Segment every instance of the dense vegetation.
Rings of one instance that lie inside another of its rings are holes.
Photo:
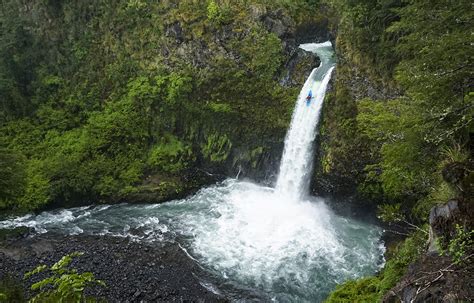
[[[471,75],[468,38],[470,21],[467,1],[458,1],[455,5],[448,1],[411,2],[407,1],[351,1],[349,5],[344,1],[330,1],[341,15],[338,27],[338,48],[342,61],[337,76],[335,104],[327,108],[328,114],[336,120],[345,122],[338,125],[328,125],[327,131],[335,133],[327,158],[322,160],[327,170],[340,169],[342,175],[353,177],[356,172],[361,192],[400,201],[416,201],[431,194],[442,194],[449,190],[440,179],[440,170],[449,162],[463,162],[467,160],[472,143],[473,105],[469,79]],[[368,83],[362,83],[382,90],[382,95],[363,91],[354,93],[361,84],[350,78],[358,76],[361,70],[367,74]],[[363,149],[361,159],[352,164],[345,160],[344,172],[338,161],[330,162],[333,156],[339,160],[349,158],[352,152]]]
[[[297,89],[283,88],[279,83],[286,57],[283,41],[258,19],[276,10],[294,26],[296,21],[305,19],[314,11],[309,2],[277,1],[128,1],[3,1],[0,13],[0,129],[0,210],[30,211],[40,209],[53,203],[63,206],[89,202],[122,200],[134,193],[146,191],[155,193],[154,199],[170,198],[188,185],[182,179],[190,169],[207,167],[218,170],[242,160],[253,166],[260,155],[268,150],[270,143],[283,137]]]
[[[405,223],[408,230],[427,222],[430,208],[454,198],[472,204],[472,159],[474,124],[474,106],[472,88],[471,42],[469,38],[472,25],[471,3],[467,1],[445,1],[441,0],[419,1],[339,1],[328,1],[336,12],[338,19],[337,48],[341,59],[334,91],[328,98],[325,114],[329,119],[325,119],[323,133],[322,175],[337,175],[344,185],[352,184],[363,198],[386,204],[379,206],[381,218]],[[420,240],[424,226],[393,251],[383,271],[377,276],[349,282],[341,286],[331,296],[327,302],[378,302],[388,290],[396,284],[407,268],[424,250],[427,238]],[[453,168],[462,171],[455,177],[451,177]]]
[[[295,26],[321,17],[319,3],[325,4],[336,36],[338,63],[333,88],[326,101],[322,129],[320,169],[316,179],[328,178],[340,184],[336,191],[355,190],[363,200],[380,204],[380,218],[404,223],[410,237],[390,250],[385,268],[378,275],[340,285],[328,302],[371,302],[380,300],[406,271],[407,266],[423,252],[429,211],[434,206],[454,198],[472,202],[474,112],[471,53],[472,3],[466,0],[350,0],[299,1],[283,0],[194,1],[96,0],[71,1],[43,0],[26,1],[4,0],[0,12],[0,211],[33,211],[56,205],[67,206],[83,203],[126,200],[136,193],[153,192],[152,199],[166,199],[184,191],[191,181],[186,176],[198,168],[222,171],[240,161],[255,167],[259,158],[284,136],[298,88],[282,86],[288,56],[287,41],[263,23],[262,16],[287,20],[293,31]],[[446,244],[444,249],[460,260],[468,242],[472,246],[472,233],[459,227],[459,237]]]

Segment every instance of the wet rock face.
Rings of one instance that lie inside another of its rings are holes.
[[[432,209],[431,208],[429,219],[430,225],[435,228],[437,227],[435,227],[440,220],[444,221],[448,221],[453,218],[457,215],[459,215],[459,210],[458,201],[454,200],[452,200],[445,204],[446,205],[437,206]]]
[[[296,29],[295,35],[296,37],[296,41],[298,44],[312,42],[318,42],[331,41],[335,46],[335,33],[329,30],[329,23],[328,19],[321,19],[299,25]]]
[[[460,216],[461,212],[459,206],[458,201],[452,200],[447,203],[443,205],[433,207],[430,212],[430,228],[431,232],[435,238],[441,237],[448,238],[452,238],[454,231],[454,222],[457,222]]]
[[[395,99],[401,96],[401,92],[397,89],[374,80],[360,67],[352,63],[339,52],[338,57],[341,62],[340,64],[345,66],[348,73],[340,80],[344,83],[344,87],[347,88],[351,96],[356,102],[363,99],[368,98],[374,100],[388,100]]]
[[[283,40],[293,40],[295,35],[294,27],[294,23],[292,19],[288,16],[283,13],[283,10],[279,9],[281,10],[271,11],[267,12],[259,17],[260,20],[263,24],[267,30],[273,33]]]
[[[198,169],[190,169],[179,174],[181,175],[151,174],[145,176],[141,185],[137,187],[137,191],[121,197],[119,200],[113,202],[122,202],[135,204],[144,203],[160,203],[177,199],[182,199],[195,193],[203,186],[213,184],[223,180],[226,176],[215,173],[210,173],[204,170]],[[171,186],[163,187],[161,182],[167,182],[172,184]]]
[[[280,81],[281,85],[286,86],[302,86],[307,78],[310,74],[313,69],[319,66],[320,62],[319,58],[313,54],[298,48],[293,54],[289,60],[286,66],[286,72]]]
[[[473,230],[474,215],[474,211],[472,207],[472,202],[468,199],[460,197],[461,198],[450,200],[445,204],[433,207],[430,212],[429,220],[430,226],[430,233],[428,253],[438,253],[438,246],[446,247],[449,243],[456,235],[456,225],[463,226],[465,230]]]
[[[461,213],[459,206],[458,200],[452,200],[447,203],[443,205],[437,206],[432,208],[430,212],[429,219],[430,227],[429,252],[436,252],[437,250],[436,246],[439,244],[445,245],[453,237],[455,232],[454,223],[459,221]],[[437,241],[443,243],[436,243]]]

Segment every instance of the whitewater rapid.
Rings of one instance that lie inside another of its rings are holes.
[[[127,237],[137,241],[176,241],[204,268],[215,278],[213,288],[220,289],[225,293],[226,285],[233,289],[242,289],[242,293],[254,292],[265,301],[288,302],[321,302],[336,285],[346,280],[372,274],[378,270],[383,263],[383,246],[380,240],[381,229],[371,224],[335,215],[320,198],[310,197],[306,194],[317,127],[324,96],[334,64],[331,43],[302,45],[306,50],[314,52],[321,58],[321,66],[312,72],[305,84],[296,103],[291,125],[285,141],[285,149],[275,189],[233,178],[203,189],[191,197],[161,204],[141,205],[124,204],[107,206],[85,207],[52,211],[0,221],[0,228],[27,226],[34,228],[36,233],[56,232],[66,234],[88,234]],[[238,293],[226,293],[234,301],[248,301]],[[305,98],[310,88],[315,98],[307,105]]]
[[[335,215],[320,198],[314,198],[298,201],[288,200],[276,193],[274,188],[260,186],[253,183],[234,179],[229,179],[221,183],[202,189],[192,197],[161,204],[143,205],[122,204],[57,210],[0,221],[0,229],[24,226],[33,227],[38,234],[47,232],[74,235],[82,234],[126,237],[136,241],[176,241],[216,279],[214,289],[242,289],[243,294],[250,290],[256,293],[261,300],[281,302],[321,302],[336,285],[346,280],[372,274],[382,266],[383,245],[380,241],[381,230],[373,225]],[[249,301],[240,294],[226,294],[236,301]]]

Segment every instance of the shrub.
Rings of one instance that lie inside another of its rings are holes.
[[[473,248],[474,244],[474,230],[467,231],[462,225],[456,224],[455,230],[456,230],[455,236],[449,242],[447,250],[449,254],[452,258],[454,263],[458,264],[462,262],[468,250]]]
[[[78,273],[76,269],[70,269],[68,267],[73,259],[84,254],[80,252],[76,252],[63,257],[49,268],[45,265],[41,265],[32,271],[25,274],[25,279],[42,272],[46,271],[50,273],[50,276],[40,281],[35,283],[31,286],[31,290],[38,293],[29,302],[95,302],[95,299],[84,295],[84,291],[87,286],[98,285],[105,286],[105,282],[95,279],[94,274],[90,272]]]

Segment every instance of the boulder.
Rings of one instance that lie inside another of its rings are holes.
[[[184,41],[184,37],[182,28],[179,22],[176,22],[171,24],[166,28],[165,33],[165,34],[167,37],[171,37],[175,39],[177,43],[181,43]]]

